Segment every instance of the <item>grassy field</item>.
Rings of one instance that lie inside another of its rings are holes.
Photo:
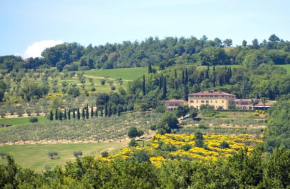
[[[277,65],[284,68],[287,70],[287,74],[290,74],[290,64],[286,64],[288,65]]]
[[[0,124],[4,124],[17,125],[23,125],[29,123],[29,120],[31,117],[21,117],[19,118],[0,118]],[[32,117],[36,117],[38,118],[38,122],[45,122],[49,120],[45,117],[41,116],[32,116]]]
[[[64,165],[68,161],[73,161],[76,159],[73,155],[73,151],[82,151],[84,156],[89,155],[96,157],[100,155],[102,151],[109,151],[109,153],[113,153],[117,151],[117,150],[121,148],[126,147],[128,142],[124,142],[120,143],[109,142],[111,143],[81,143],[59,144],[28,144],[22,145],[4,146],[0,146],[0,152],[4,152],[8,153],[13,156],[17,164],[19,164],[24,167],[30,168],[40,173],[44,169],[45,165],[49,165],[52,167],[59,165]],[[55,159],[53,160],[49,158],[47,154],[52,151],[58,152],[59,156],[58,155],[59,159]],[[6,163],[6,160],[0,159],[0,164]]]
[[[123,68],[119,69],[115,69],[97,70],[92,70],[84,71],[84,75],[92,76],[97,77],[102,77],[117,78],[121,78],[124,80],[134,80],[146,73],[148,69],[146,68]]]

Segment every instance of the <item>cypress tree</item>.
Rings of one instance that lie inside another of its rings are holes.
[[[121,107],[122,106],[118,105],[118,116],[122,115],[121,114]]]
[[[83,108],[82,111],[82,117],[84,121],[85,118],[85,108]]]
[[[185,79],[184,83],[187,84],[188,82],[188,71],[186,67],[185,74]]]
[[[100,116],[103,117],[103,109],[101,109],[100,112]]]
[[[68,118],[70,121],[71,112],[70,108],[68,111]]]
[[[65,108],[64,117],[65,121],[67,118],[67,113]]]
[[[88,106],[87,104],[86,111],[86,119],[89,119],[89,111]]]
[[[159,79],[159,90],[163,89],[162,88],[163,83],[162,85],[163,80],[163,76],[162,73]]]
[[[77,119],[80,120],[80,112],[78,107],[77,114]]]
[[[95,113],[95,116],[98,117],[98,108]]]
[[[150,63],[149,62],[148,71],[149,74],[152,73],[152,68]]]
[[[205,72],[205,76],[208,80],[209,78],[209,71],[207,69]]]
[[[55,114],[55,120],[58,120],[58,109],[56,109]]]
[[[184,97],[185,101],[188,101],[188,93],[189,93],[187,84],[185,84],[184,87]]]
[[[109,105],[108,112],[108,113],[109,118],[112,114],[112,109],[111,105]]]
[[[212,81],[213,87],[216,87],[216,77],[215,72],[214,70],[212,77]]]
[[[182,74],[182,84],[186,83],[185,82],[185,74],[183,69]]]
[[[106,117],[108,114],[108,108],[106,103],[105,105],[104,116]]]
[[[91,108],[91,117],[94,117],[94,113],[93,106]]]
[[[165,99],[166,98],[167,90],[166,81],[166,77],[164,77],[163,86],[163,92],[162,99]]]
[[[145,75],[143,75],[142,89],[143,95],[144,97],[146,93],[145,79]]]
[[[175,68],[175,78],[177,78],[177,70]]]
[[[213,73],[215,70],[215,64],[213,67]]]
[[[50,121],[53,121],[53,113],[54,112],[50,111]]]
[[[76,116],[75,113],[75,108],[73,111],[73,117],[75,120]]]

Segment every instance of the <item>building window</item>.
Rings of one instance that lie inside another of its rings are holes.
[[[204,103],[204,100],[201,100],[201,103]]]
[[[218,97],[218,95],[215,95],[215,97]]]
[[[206,99],[206,103],[209,103],[208,99],[207,101]]]
[[[224,95],[221,96],[224,97]]]
[[[209,102],[212,103],[212,100]]]
[[[195,107],[198,109],[198,106]]]
[[[210,97],[213,97],[213,95],[210,95]]]
[[[193,103],[195,101],[192,100],[189,102]]]
[[[205,95],[205,97],[208,97],[208,95]]]
[[[222,103],[224,103],[224,100],[222,100]]]
[[[201,95],[201,97],[204,97],[204,95]]]
[[[217,100],[215,100],[215,103],[217,103]]]
[[[196,97],[199,97],[199,95],[196,95]]]

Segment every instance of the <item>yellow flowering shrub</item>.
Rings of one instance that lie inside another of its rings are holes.
[[[109,161],[113,160],[116,158],[128,159],[133,157],[134,152],[141,150],[147,151],[150,156],[150,162],[157,167],[161,167],[162,163],[173,160],[190,159],[188,160],[208,160],[215,161],[219,158],[227,158],[231,156],[240,149],[244,147],[248,148],[249,153],[253,150],[253,146],[257,144],[262,142],[262,140],[253,138],[254,137],[247,134],[237,135],[220,135],[216,134],[208,135],[203,135],[204,141],[203,140],[204,148],[196,147],[195,144],[194,135],[176,134],[165,134],[163,135],[157,134],[152,137],[150,145],[145,147],[140,147],[124,148],[115,154],[105,158],[101,157],[102,160]],[[225,142],[229,145],[228,148],[224,148],[220,147],[221,142]],[[163,145],[169,145],[168,151],[164,150]]]

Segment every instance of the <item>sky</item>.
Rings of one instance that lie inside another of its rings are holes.
[[[248,41],[248,45],[255,37],[260,41],[268,39],[271,34],[275,34],[282,39],[290,41],[290,0],[284,0],[168,0],[58,0],[1,0],[0,11],[0,56],[7,55],[19,55],[25,58],[30,57],[39,57],[44,49],[65,42],[76,42],[84,46],[91,44],[94,46],[101,45],[108,43],[121,43],[124,41],[142,41],[150,36],[162,39],[166,37],[183,37],[188,38],[192,36],[199,38],[205,35],[210,39],[217,37],[223,40],[227,38],[232,39],[234,45],[240,45],[244,39]]]

